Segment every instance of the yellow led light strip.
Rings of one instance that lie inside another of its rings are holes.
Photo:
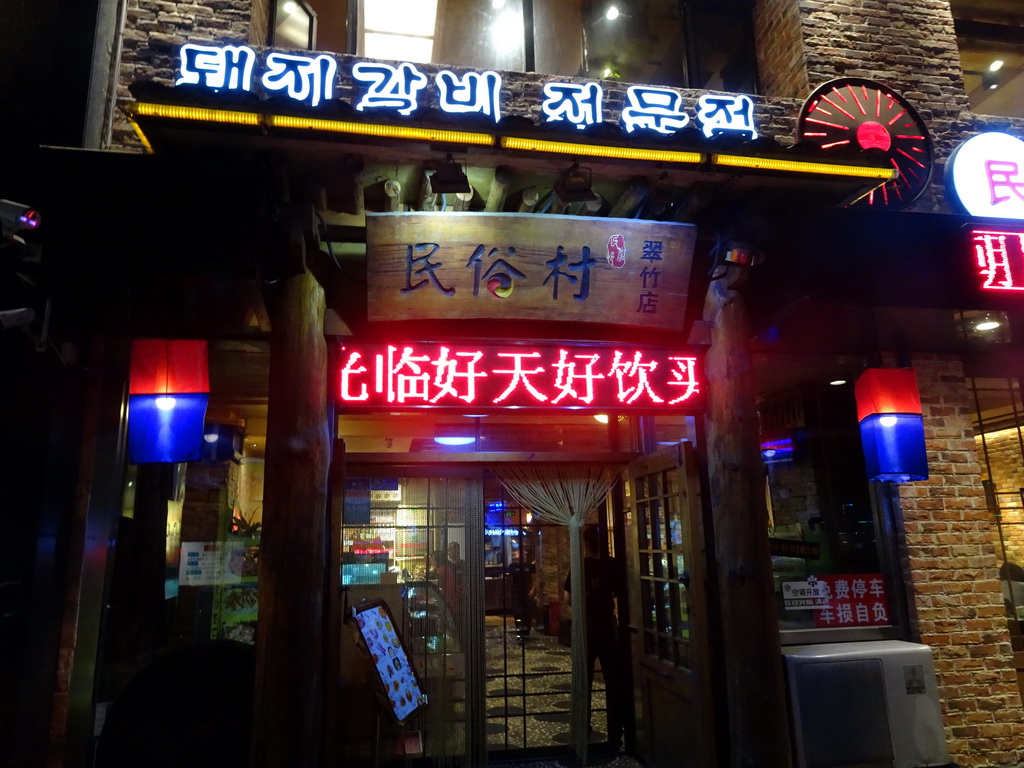
[[[896,178],[898,174],[897,169],[859,166],[851,166],[836,164],[729,155],[714,154],[710,157],[712,164],[718,166],[744,168],[756,170],[792,172],[835,176],[854,177],[870,179],[889,180]]]
[[[262,118],[260,114],[252,112],[245,112],[185,106],[154,104],[138,102],[131,107],[133,116],[148,116],[208,122],[212,122],[255,126],[260,124]]]
[[[602,145],[594,145],[510,137],[502,137],[500,143],[502,148],[514,150],[523,150],[581,156],[603,157],[616,159],[639,160],[698,164],[704,161],[705,157],[702,153],[667,150],[658,150],[630,147],[621,147]]]
[[[270,115],[266,117],[267,125],[278,128],[297,129],[304,129],[378,137],[411,139],[431,142],[465,144],[484,146],[493,146],[496,138],[490,134],[408,126],[400,126],[337,121],[324,119],[274,115]]]

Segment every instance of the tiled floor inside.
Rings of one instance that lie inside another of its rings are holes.
[[[487,616],[486,641],[487,737],[489,750],[507,750],[564,745],[569,743],[571,671],[570,649],[559,644],[557,637],[532,631],[523,642],[519,641],[512,619],[500,616]],[[603,678],[598,670],[595,676],[591,707],[591,742],[596,744],[607,741]]]

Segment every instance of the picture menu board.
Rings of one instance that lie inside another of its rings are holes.
[[[369,653],[393,714],[399,722],[404,722],[419,709],[427,704],[427,698],[423,691],[415,669],[403,644],[393,617],[386,603],[382,600],[373,600],[353,607],[352,613],[361,638]]]

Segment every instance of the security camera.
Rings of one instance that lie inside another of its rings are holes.
[[[37,210],[29,206],[6,199],[0,199],[0,223],[2,227],[3,237],[8,238],[16,236],[19,232],[35,230],[41,224],[41,216]]]

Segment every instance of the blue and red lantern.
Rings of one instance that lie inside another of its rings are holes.
[[[878,481],[902,482],[928,479],[928,469],[922,410],[915,372],[911,369],[867,369],[856,382],[855,391],[860,429],[868,479]]]
[[[136,463],[193,461],[200,458],[203,442],[205,417],[209,396],[207,341],[146,339],[132,341],[129,389],[128,442],[129,462]]]

